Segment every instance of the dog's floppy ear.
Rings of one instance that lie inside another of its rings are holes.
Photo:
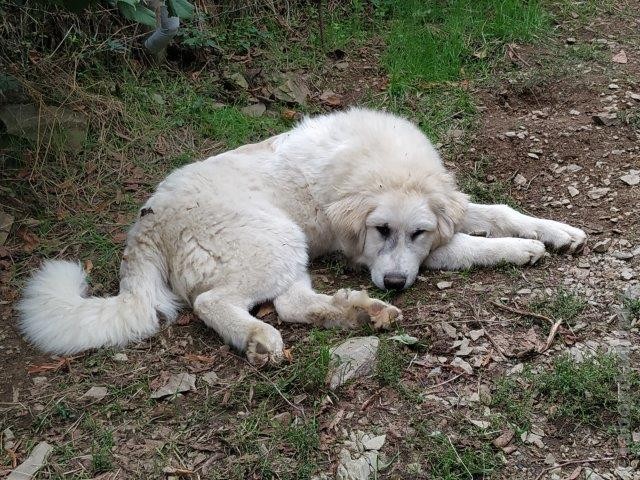
[[[435,248],[448,242],[456,232],[458,224],[462,221],[466,213],[468,201],[467,195],[453,189],[448,193],[441,192],[430,196],[430,203],[433,211],[437,218],[437,235],[433,247]]]
[[[357,194],[347,196],[328,205],[326,209],[326,213],[331,223],[333,230],[343,245],[344,253],[348,256],[353,257],[361,254],[364,247],[365,234],[366,230],[366,218],[372,212],[375,207],[373,201],[369,196]]]

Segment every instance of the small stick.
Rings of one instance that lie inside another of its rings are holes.
[[[464,374],[459,374],[445,381],[439,383],[433,386],[426,390],[425,391],[424,393],[427,393],[433,391],[439,387],[449,383],[456,380],[458,378],[462,376]]]
[[[491,301],[490,303],[495,306],[502,309],[519,315],[526,316],[543,320],[551,324],[551,325],[555,325],[556,322],[552,319],[546,316],[527,311],[520,310],[503,304],[499,302],[495,301]]]
[[[598,459],[589,459],[573,460],[561,463],[557,465],[543,469],[540,473],[535,480],[540,480],[546,472],[569,465],[583,463],[594,463],[610,461],[616,459],[616,457],[606,457]]]
[[[560,319],[555,322],[551,328],[545,344],[544,347],[538,350],[538,353],[542,353],[548,350],[552,344],[555,338],[557,332],[559,328],[562,323],[562,319]]]

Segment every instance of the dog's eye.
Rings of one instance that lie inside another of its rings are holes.
[[[380,234],[383,238],[387,238],[390,235],[391,231],[388,225],[384,225],[380,226],[377,226],[375,227],[376,229]]]
[[[419,229],[412,233],[411,238],[412,240],[416,240],[421,234],[425,233],[425,230]]]

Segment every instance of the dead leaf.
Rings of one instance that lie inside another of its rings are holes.
[[[342,105],[343,101],[342,96],[332,91],[328,90],[320,94],[320,100],[326,105],[333,107],[338,107]]]
[[[579,466],[575,468],[569,476],[565,477],[565,479],[563,480],[576,480],[579,476],[582,471],[582,467],[580,466]]]
[[[195,315],[191,312],[186,312],[188,313],[184,313],[177,319],[176,324],[180,326],[185,326],[190,324],[196,319]]]
[[[511,442],[515,435],[515,434],[514,430],[508,429],[506,429],[502,434],[493,441],[493,445],[497,447],[497,448],[501,448],[505,447]]]
[[[269,303],[265,303],[261,305],[256,315],[257,319],[262,319],[275,312],[275,310],[274,306],[270,301]]]
[[[0,245],[4,245],[9,234],[11,229],[11,227],[14,221],[14,217],[0,210]]]
[[[619,52],[612,57],[612,62],[621,64],[625,64],[628,63],[628,59],[625,50],[620,50],[620,52]]]
[[[90,258],[85,261],[84,268],[86,274],[90,274],[93,268],[93,264]]]
[[[192,362],[196,362],[208,364],[212,364],[215,360],[216,359],[212,356],[203,355],[195,354],[186,354],[184,357],[187,361]]]
[[[294,362],[293,361],[293,356],[292,349],[284,349],[283,351],[283,355],[286,360],[290,363]]]
[[[36,235],[25,228],[20,227],[17,232],[18,236],[23,242],[22,248],[25,253],[30,253],[34,251],[40,243],[39,239]]]
[[[58,360],[54,362],[38,365],[29,366],[26,373],[31,374],[47,372],[55,372],[65,367],[69,370],[71,361],[81,357],[77,356],[75,357],[65,357]]]
[[[284,109],[281,114],[282,118],[288,121],[295,121],[300,119],[302,115],[298,112],[294,110],[288,109]]]

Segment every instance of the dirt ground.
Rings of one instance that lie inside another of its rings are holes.
[[[441,432],[460,452],[489,450],[493,462],[484,473],[456,472],[438,478],[566,479],[575,478],[640,479],[637,455],[626,455],[621,435],[612,433],[620,419],[612,415],[610,425],[572,422],[554,415],[554,406],[537,396],[528,417],[529,428],[515,428],[515,438],[504,445],[492,443],[514,427],[500,420],[503,407],[496,398],[500,378],[515,378],[512,389],[532,388],[519,374],[544,370],[563,354],[580,359],[591,351],[628,351],[633,371],[640,365],[640,336],[637,317],[627,326],[620,324],[621,293],[640,281],[640,184],[631,185],[620,179],[640,169],[640,16],[598,16],[587,24],[569,20],[559,27],[562,34],[545,49],[514,45],[502,71],[490,85],[469,86],[480,111],[479,126],[468,143],[443,145],[446,163],[462,178],[473,178],[485,191],[500,187],[526,213],[578,225],[590,235],[582,256],[552,254],[536,267],[448,272],[424,272],[414,287],[390,299],[405,312],[401,331],[419,338],[422,348],[402,347],[401,388],[367,378],[358,379],[333,393],[291,389],[292,396],[260,390],[283,378],[274,370],[256,371],[188,313],[150,340],[119,350],[101,350],[65,360],[41,354],[25,343],[16,331],[13,305],[17,297],[10,268],[17,239],[0,248],[0,366],[0,429],[11,454],[0,458],[0,477],[25,458],[35,443],[45,440],[57,448],[39,478],[280,478],[267,472],[263,458],[285,463],[292,456],[301,464],[306,457],[300,439],[281,445],[269,439],[280,421],[302,428],[316,421],[319,443],[314,449],[314,474],[334,475],[348,434],[359,431],[387,436],[380,452],[387,464],[377,478],[432,478],[433,448],[424,429]],[[536,356],[532,348],[545,343],[550,327],[544,317],[527,315],[541,298],[551,298],[559,291],[568,291],[586,302],[580,314],[559,331],[550,350]],[[359,88],[385,88],[384,74],[367,66],[368,49],[353,53],[351,83],[335,68],[324,80],[352,104],[358,104]],[[332,291],[344,286],[369,286],[368,275],[351,271],[334,259],[313,264],[314,280],[321,290]],[[195,389],[172,400],[152,400],[148,396],[174,372],[196,374]],[[313,342],[305,326],[278,324],[295,357]],[[104,399],[82,397],[93,386],[109,387]],[[575,44],[596,52],[582,59],[570,55]],[[268,428],[251,428],[256,415],[269,417]],[[593,117],[613,112],[618,115],[608,126]],[[347,332],[330,332],[333,343],[348,337]],[[627,63],[611,61],[623,49]],[[263,397],[270,400],[269,412],[260,411]],[[261,310],[267,320],[278,323],[273,313]],[[95,466],[101,455],[107,459],[101,469]],[[438,288],[441,281],[451,282],[451,287]],[[213,370],[214,381],[203,380]],[[7,427],[16,439],[7,439]]]

